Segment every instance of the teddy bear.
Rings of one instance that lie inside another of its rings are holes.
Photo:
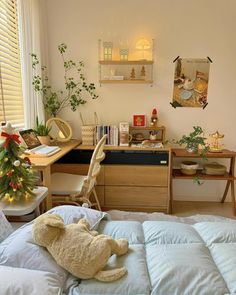
[[[107,282],[113,281],[119,279],[127,273],[127,269],[124,267],[108,270],[103,270],[110,256],[114,254],[121,255],[128,253],[128,241],[125,239],[121,239],[115,240],[109,236],[101,234],[95,231],[90,231],[90,226],[87,220],[83,218],[78,221],[80,222],[65,225],[63,219],[57,214],[49,214],[45,213],[36,218],[33,225],[32,235],[35,243],[46,248],[58,264],[76,277],[83,279],[89,279],[94,278],[100,281]]]

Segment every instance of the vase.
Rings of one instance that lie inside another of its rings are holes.
[[[48,135],[46,136],[37,136],[39,140],[42,145],[50,145],[50,136]]]
[[[198,144],[190,144],[192,145],[187,145],[186,147],[186,151],[190,153],[197,153],[198,151]]]

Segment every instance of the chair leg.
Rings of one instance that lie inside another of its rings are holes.
[[[95,188],[94,187],[92,191],[95,198],[96,203],[99,211],[102,211],[101,208],[98,198],[96,192]]]

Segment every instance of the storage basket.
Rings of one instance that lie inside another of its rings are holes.
[[[84,121],[82,117],[82,115],[80,112],[80,116],[82,123],[81,129],[82,143],[84,145],[94,145],[95,143],[95,134],[96,126],[98,123],[98,118],[96,112],[94,114],[94,120],[95,124],[87,125],[84,124]]]
[[[208,163],[204,165],[204,173],[208,175],[223,175],[225,174],[227,170],[226,166],[220,164],[216,162],[211,162],[213,163]]]

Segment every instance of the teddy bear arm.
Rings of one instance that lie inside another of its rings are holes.
[[[125,254],[128,252],[128,241],[125,239],[123,239],[115,240],[111,238],[107,240],[109,241],[108,242],[111,248],[111,253],[114,254],[119,255],[117,256]]]

